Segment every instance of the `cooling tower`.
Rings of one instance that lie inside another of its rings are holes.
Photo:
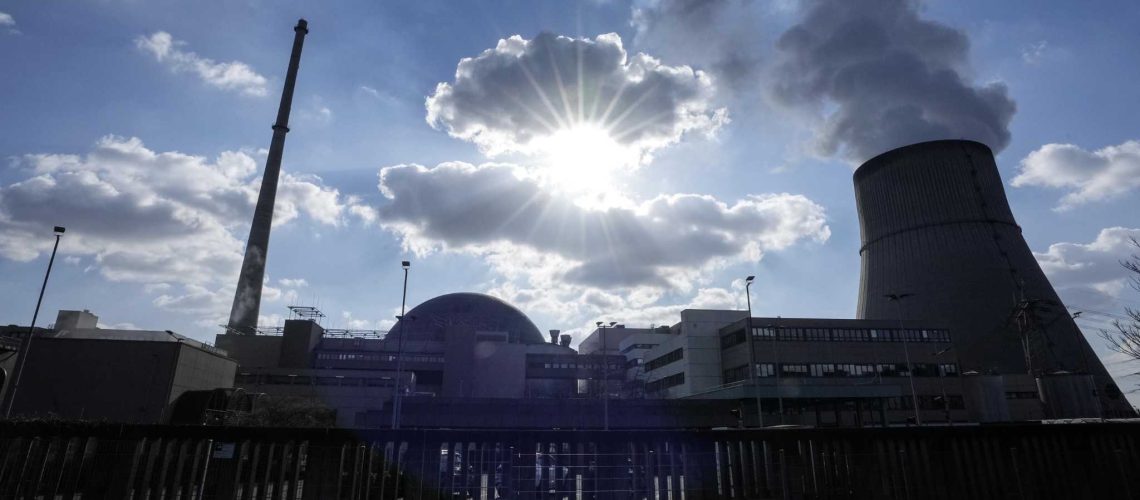
[[[962,371],[973,370],[984,373],[1046,373],[1062,370],[1094,374],[1099,397],[1109,413],[1131,414],[1131,409],[1086,341],[1032,255],[1011,212],[991,149],[981,143],[959,140],[945,140],[910,145],[881,154],[858,167],[853,177],[861,230],[861,280],[857,317],[868,319],[901,319],[934,321],[950,326]],[[911,294],[894,303],[885,296]]]

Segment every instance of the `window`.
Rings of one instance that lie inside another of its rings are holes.
[[[748,379],[748,367],[747,364],[726,370],[724,370],[724,383],[728,384]]]
[[[773,377],[775,374],[775,365],[771,363],[760,363],[756,364],[757,371],[757,377]]]
[[[728,348],[745,342],[744,330],[740,330],[728,334],[721,337],[721,344],[722,348]]]
[[[772,339],[775,335],[775,329],[771,327],[753,327],[752,329],[754,337],[766,339]]]
[[[646,383],[646,390],[649,392],[655,392],[672,387],[684,384],[684,373],[682,372],[677,374],[672,375],[653,381]]]
[[[647,371],[652,371],[677,361],[683,359],[683,348],[679,348],[646,363],[646,367]]]
[[[799,377],[804,377],[809,376],[810,372],[807,364],[782,364],[780,367],[782,376]]]

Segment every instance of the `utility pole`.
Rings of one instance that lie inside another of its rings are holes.
[[[944,364],[938,361],[937,366],[940,379],[941,393],[943,401],[945,417],[947,423],[952,425],[950,409],[947,397],[945,382],[945,375]],[[951,346],[935,352],[932,356],[937,361],[939,356],[953,349],[953,344]]]
[[[395,430],[400,428],[401,397],[402,393],[401,384],[401,377],[403,369],[404,353],[404,346],[407,328],[404,322],[408,319],[405,313],[407,284],[410,265],[410,261],[402,261],[401,263],[404,273],[403,289],[401,307],[401,312],[397,324],[401,327],[399,332],[397,354],[397,368],[394,383],[395,390],[393,399],[393,403],[391,428]]]
[[[14,368],[14,376],[11,388],[5,398],[6,402],[4,412],[5,418],[9,418],[16,394],[19,389],[23,370],[33,341],[35,324],[37,320],[42,301],[50,275],[61,237],[65,231],[64,227],[54,226],[55,239],[53,249],[37,301],[32,320],[27,333],[21,342]]]
[[[609,430],[609,397],[608,382],[609,370],[607,354],[606,329],[606,324],[600,321],[595,323],[600,331],[602,347],[601,365],[602,367],[602,382],[601,386],[603,395],[603,430]],[[617,323],[611,321],[608,325],[612,327]]]
[[[921,417],[914,383],[914,379],[913,368],[909,356],[909,351],[907,337],[906,333],[903,327],[901,304],[902,299],[912,296],[914,294],[908,293],[900,294],[888,294],[883,296],[895,304],[899,330],[903,343],[904,355],[907,367],[909,383],[912,396],[912,402],[914,409],[916,425],[922,425]]]
[[[746,372],[752,375],[752,387],[755,392],[756,404],[758,412],[758,419],[759,427],[764,427],[762,403],[762,398],[759,389],[759,380],[760,376],[758,366],[755,349],[755,342],[752,325],[752,313],[750,301],[750,287],[756,277],[751,275],[745,278],[746,288],[747,318],[746,319],[746,333],[748,342],[750,369]],[[742,427],[743,426],[744,418],[742,413],[741,418]]]

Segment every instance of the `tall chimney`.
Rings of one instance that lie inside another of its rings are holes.
[[[229,320],[228,329],[230,333],[254,334],[257,326],[264,273],[275,200],[285,138],[288,131],[288,122],[304,37],[308,32],[306,20],[300,19],[294,29],[295,35],[276,122],[272,127],[273,133],[264,173]]]
[[[557,344],[558,342],[558,338],[560,331],[561,330],[553,329],[549,331],[550,339],[550,343],[553,344]]]

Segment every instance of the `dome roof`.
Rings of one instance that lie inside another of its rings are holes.
[[[507,332],[508,342],[527,344],[546,343],[545,339],[533,322],[522,311],[499,299],[488,295],[475,293],[453,293],[435,297],[416,306],[405,314],[411,321],[398,321],[390,331],[390,336],[408,335],[407,340],[443,340],[444,329],[450,325],[469,327],[477,331]]]

